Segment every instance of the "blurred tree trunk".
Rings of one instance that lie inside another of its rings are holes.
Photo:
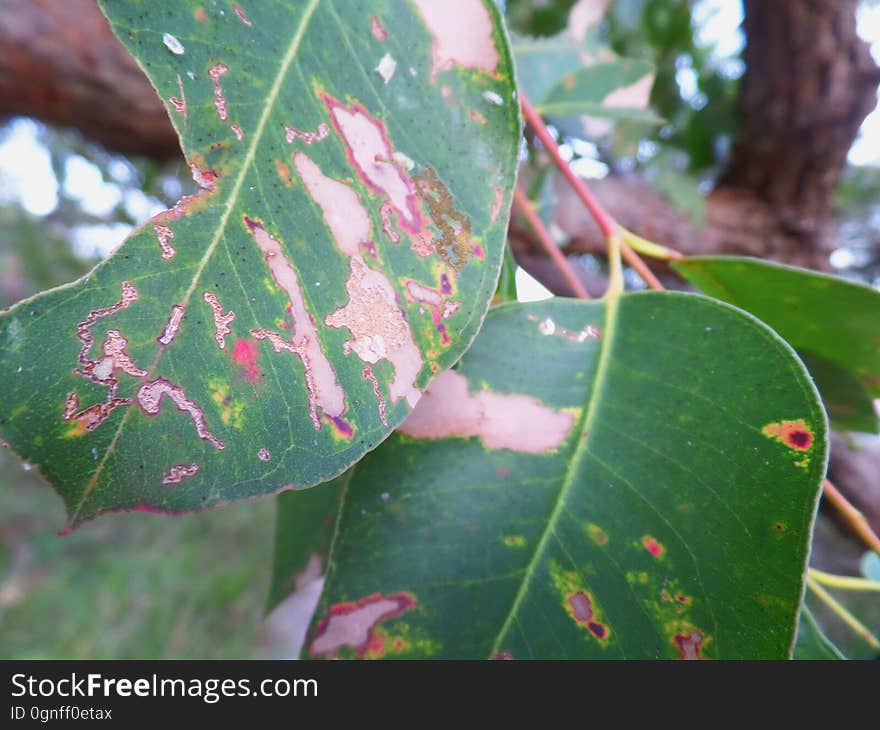
[[[113,35],[106,20],[93,0],[0,0],[0,115],[32,116],[52,124],[74,127],[113,150],[164,159],[181,155],[178,140],[162,104],[140,68]]]
[[[740,134],[727,166],[707,200],[706,223],[700,228],[638,176],[615,176],[591,182],[591,186],[621,224],[648,239],[664,243],[688,253],[722,253],[760,256],[818,269],[828,269],[828,252],[833,246],[834,229],[832,212],[833,190],[845,166],[847,153],[865,116],[875,107],[880,73],[865,42],[856,34],[856,0],[744,0],[746,43],[744,55],[746,66],[739,93]],[[573,238],[569,251],[578,252],[603,251],[605,246],[595,225],[587,218],[571,192],[560,185],[557,224]],[[514,228],[515,241],[520,249],[534,248],[526,231]]]

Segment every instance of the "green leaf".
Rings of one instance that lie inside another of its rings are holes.
[[[322,574],[326,561],[342,495],[353,473],[353,468],[316,489],[289,491],[281,494],[277,500],[276,527],[276,536],[272,574],[273,578],[266,609],[271,610],[287,596],[298,589],[311,578]]]
[[[831,423],[836,429],[872,433],[877,433],[878,419],[871,396],[863,382],[850,372],[818,356],[801,353],[802,358],[819,389]]]
[[[805,604],[802,608],[797,637],[793,658],[799,660],[840,660],[845,658],[838,648],[825,636],[808,607]]]
[[[105,0],[103,7],[115,32],[147,73],[166,105],[201,191],[136,231],[112,257],[81,280],[21,303],[0,317],[0,434],[60,491],[74,525],[109,510],[189,511],[331,479],[383,440],[409,411],[430,379],[457,361],[477,332],[496,286],[519,147],[520,123],[508,45],[497,8],[491,0],[461,0],[455,3],[262,0],[235,5],[159,0]],[[462,24],[470,28],[467,48],[457,42]]]
[[[439,378],[401,429],[354,468],[334,532],[325,589],[307,643],[311,656],[633,658],[662,657],[751,658],[788,656],[793,645],[815,505],[827,458],[825,415],[809,377],[789,346],[767,327],[742,311],[697,295],[651,292],[628,295],[611,303],[562,300],[494,307],[478,339],[459,365]],[[284,532],[301,529],[295,506],[301,494],[289,494]]]
[[[735,257],[694,257],[672,263],[673,268],[703,292],[749,311],[772,327],[800,353],[819,366],[812,373],[822,394],[828,399],[832,417],[843,426],[877,433],[877,418],[868,414],[866,398],[880,398],[880,293],[870,287],[811,271],[755,259]]]
[[[596,117],[656,124],[663,121],[647,107],[653,78],[653,66],[649,61],[619,58],[591,34],[581,41],[574,40],[570,34],[564,33],[552,38],[535,38],[515,37],[512,46],[516,60],[518,84],[540,114],[561,119],[586,115]]]
[[[570,117],[584,115],[614,119],[623,119],[654,124],[662,123],[662,119],[649,109],[647,105],[653,78],[653,68],[650,62],[642,60],[617,59],[612,61],[598,63],[563,76],[535,107],[542,115],[556,117]]]
[[[562,78],[581,69],[584,65],[584,58],[588,58],[592,55],[591,46],[585,43],[578,44],[565,34],[561,34],[552,38],[534,38],[514,36],[512,40],[512,49],[515,58],[517,78],[519,87],[534,104],[539,104]]]
[[[513,301],[517,301],[517,293],[516,278],[517,264],[509,244],[505,246],[502,264],[501,271],[493,302],[497,303]]]

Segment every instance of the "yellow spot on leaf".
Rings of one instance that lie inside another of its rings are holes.
[[[523,548],[527,545],[527,541],[524,536],[520,535],[509,535],[504,538],[504,544],[509,547],[519,548]]]
[[[217,407],[222,421],[224,425],[233,427],[237,429],[242,427],[244,421],[243,417],[244,403],[234,401],[230,393],[230,389],[229,384],[218,378],[213,378],[207,382],[211,398]]]
[[[586,526],[586,530],[591,539],[597,544],[603,546],[608,543],[608,537],[604,530],[597,525],[589,522]]]

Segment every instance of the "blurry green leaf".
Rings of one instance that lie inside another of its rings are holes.
[[[284,492],[277,498],[276,527],[276,538],[270,591],[267,608],[271,610],[286,597],[301,587],[304,579],[321,574],[328,555],[342,496],[354,471],[349,470],[330,482],[323,484],[319,488]]]
[[[497,303],[504,302],[516,301],[517,297],[516,276],[517,264],[512,252],[509,243],[505,247],[500,276],[493,302]]]
[[[427,0],[403,4],[272,0],[233,8],[165,0],[107,0],[102,4],[115,32],[140,63],[165,102],[200,190],[136,231],[111,258],[79,281],[22,302],[0,317],[0,436],[59,489],[73,524],[114,509],[186,512],[296,486],[310,486],[336,476],[386,437],[408,412],[434,374],[451,366],[470,345],[493,295],[501,260],[521,134],[512,65],[500,16],[493,0],[455,3],[456,17]],[[475,42],[463,52],[454,35],[466,23]]]
[[[880,581],[880,556],[874,552],[866,552],[862,558],[860,565],[860,571],[865,578],[876,581]]]
[[[632,120],[647,123],[659,124],[663,121],[647,107],[653,78],[653,71],[650,62],[621,59],[597,63],[564,75],[535,106],[542,115],[556,117],[588,116]]]
[[[788,345],[761,323],[738,310],[699,296],[665,292],[628,295],[612,303],[562,300],[494,307],[475,343],[457,367],[438,378],[400,430],[356,466],[341,503],[323,595],[307,641],[312,656],[635,658],[783,658],[792,650],[815,505],[827,455],[825,416],[807,373]],[[301,494],[291,492],[279,530],[293,534],[302,527],[295,508]]]
[[[585,43],[577,43],[567,35],[561,34],[552,38],[531,38],[514,36],[512,40],[512,50],[515,58],[518,87],[530,100],[533,104],[540,104],[562,78],[583,68],[587,62],[593,55],[593,50]]]
[[[839,430],[878,433],[878,417],[874,407],[873,400],[865,385],[850,372],[820,357],[802,353],[801,356],[816,384],[822,397],[832,426]]]
[[[808,607],[805,604],[802,608],[797,637],[793,658],[797,660],[840,660],[845,658],[836,646],[825,636]]]
[[[814,373],[821,389],[827,390],[838,414],[849,414],[865,425],[864,391],[874,398],[880,397],[880,293],[870,287],[815,272],[756,259],[735,257],[695,257],[672,263],[673,268],[703,292],[749,311],[772,327],[804,356],[820,358],[848,376],[830,381],[836,371],[826,367]],[[876,431],[877,424],[874,418],[870,431]],[[861,388],[854,387],[854,380],[861,384]]]
[[[571,7],[575,4],[577,0],[546,0],[537,3],[533,0],[506,0],[505,13],[509,26],[518,32],[536,36],[546,36],[555,34],[566,27]]]

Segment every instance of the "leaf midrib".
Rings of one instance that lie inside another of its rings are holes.
[[[266,125],[273,111],[284,80],[296,56],[305,33],[320,0],[310,0],[305,8],[268,94],[261,114],[235,181],[227,200],[226,206],[215,230],[214,235],[193,276],[191,283],[182,300],[181,305],[186,308],[204,270],[223,236],[231,213],[237,202],[246,177],[250,171]],[[85,502],[95,488],[110,456],[114,452],[116,444],[125,427],[132,408],[128,408],[125,412],[116,431],[68,521],[71,526],[75,524]],[[158,365],[166,348],[161,346],[144,379],[150,378]]]
[[[490,652],[490,657],[497,655],[523,600],[535,577],[537,568],[546,551],[546,546],[564,509],[581,462],[588,449],[592,425],[596,417],[607,372],[617,324],[617,315],[619,304],[619,296],[613,296],[604,302],[605,308],[605,315],[600,342],[604,342],[604,346],[600,349],[598,364],[588,398],[588,405],[579,422],[576,435],[577,445],[572,456],[568,461],[564,480],[552,510],[531,559],[525,569],[525,576],[497,635]]]

